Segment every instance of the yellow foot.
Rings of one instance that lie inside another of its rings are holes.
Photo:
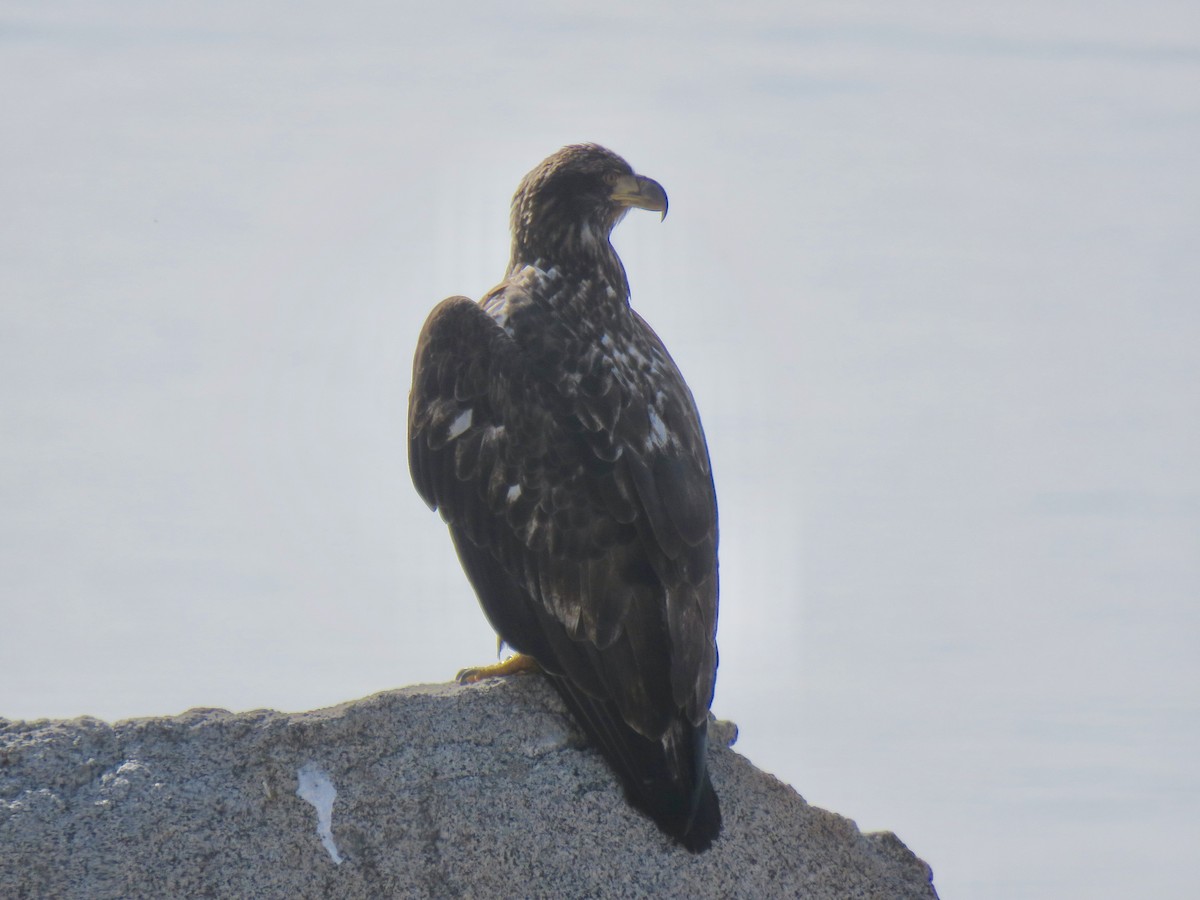
[[[539,665],[533,657],[517,653],[498,663],[486,666],[466,668],[458,672],[455,680],[460,684],[472,684],[486,679],[542,671]]]

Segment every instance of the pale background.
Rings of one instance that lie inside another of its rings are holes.
[[[721,666],[714,712],[741,725],[740,750],[816,803],[854,818],[864,829],[892,829],[932,866],[943,898],[1192,897],[1200,812],[1200,5],[1187,2],[673,3],[312,3],[9,2],[0,20],[0,716],[173,715],[191,706],[316,708],[403,684],[447,680],[460,666],[494,659],[495,644],[439,523],[410,488],[403,422],[414,341],[428,309],[449,293],[481,294],[504,273],[508,200],[523,172],[567,141],[602,141],[668,188],[671,216],[631,215],[617,233],[638,308],[661,333],[692,384],[708,429],[722,512]]]

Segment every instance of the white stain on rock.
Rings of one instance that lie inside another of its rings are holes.
[[[344,861],[335,844],[331,827],[333,807],[337,792],[327,773],[313,762],[308,762],[298,770],[298,786],[297,795],[315,807],[318,815],[317,832],[325,848],[334,862],[339,865]]]

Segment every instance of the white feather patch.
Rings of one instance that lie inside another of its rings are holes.
[[[668,444],[670,437],[665,424],[659,415],[655,407],[651,406],[648,410],[650,429],[647,442],[648,446],[661,449]]]
[[[447,440],[452,440],[456,438],[466,431],[472,425],[473,409],[469,408],[459,414],[450,425],[447,434]]]

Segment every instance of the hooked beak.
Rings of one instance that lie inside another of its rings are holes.
[[[668,207],[668,200],[665,191],[659,183],[647,177],[629,174],[620,176],[615,182],[610,198],[614,202],[625,207],[633,207],[662,213],[661,219],[665,219]]]

